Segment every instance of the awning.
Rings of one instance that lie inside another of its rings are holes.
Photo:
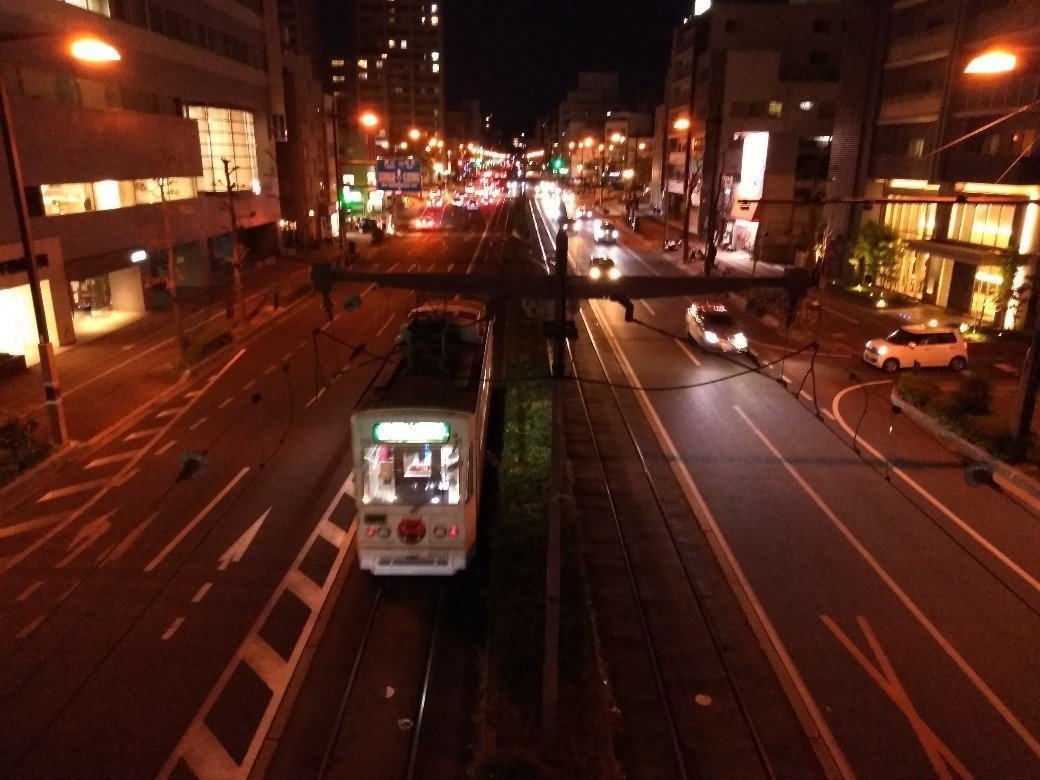
[[[1002,264],[1005,250],[987,248],[929,240],[907,240],[906,244],[916,251],[936,255],[959,262],[977,266]]]

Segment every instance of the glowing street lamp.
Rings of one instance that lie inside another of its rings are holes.
[[[121,56],[117,49],[105,42],[95,38],[81,38],[73,41],[70,46],[70,53],[75,59],[86,62],[100,63],[121,61]]]
[[[1004,50],[995,49],[983,53],[973,58],[964,69],[964,74],[979,75],[990,75],[1006,73],[1015,70],[1018,64],[1018,59],[1016,55]]]
[[[418,141],[421,136],[421,132],[418,128],[413,128],[409,130],[408,137],[413,141]]]
[[[372,130],[380,124],[378,116],[371,112],[364,112],[359,117],[359,121],[362,126],[369,130]]]
[[[689,119],[685,117],[679,117],[673,124],[673,129],[680,131],[686,131],[691,127],[691,123]]]
[[[361,126],[365,128],[366,148],[366,153],[370,159],[375,159],[374,129],[380,125],[380,119],[375,113],[368,111],[359,115],[358,120]]]

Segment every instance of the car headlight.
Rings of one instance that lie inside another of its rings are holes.
[[[743,333],[738,332],[730,338],[730,342],[737,350],[745,350],[748,346],[747,340]]]
[[[888,348],[886,345],[882,345],[877,348],[877,351],[879,355],[883,355],[887,354],[888,350]]]
[[[615,280],[619,279],[621,274],[619,268],[614,267],[609,270],[608,275],[610,279]]]
[[[612,233],[612,237],[616,239],[617,237],[618,239],[619,234],[617,230],[613,230]]]
[[[599,267],[592,267],[589,271],[589,277],[592,279],[599,279],[601,275],[601,271]]]
[[[719,342],[719,338],[715,332],[711,331],[705,331],[705,340],[710,344],[716,344]]]

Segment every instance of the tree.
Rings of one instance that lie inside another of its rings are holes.
[[[245,322],[245,311],[244,290],[241,273],[243,254],[239,243],[238,230],[238,216],[235,201],[236,186],[232,181],[232,174],[237,170],[227,158],[221,158],[224,170],[227,199],[227,207],[230,217],[232,252],[231,262],[233,273],[235,325],[240,328]]]
[[[1001,274],[1002,280],[996,296],[994,324],[999,328],[1003,328],[1003,324],[1009,306],[1013,301],[1017,303],[1023,299],[1026,285],[1015,288],[1014,281],[1019,268],[1024,262],[1024,257],[1013,248],[1009,248],[1004,253],[1001,259]]]
[[[172,307],[178,344],[182,354],[188,343],[183,322],[178,287],[178,274],[169,214],[170,194],[170,179],[166,177],[160,177],[145,185],[153,196],[159,200],[162,223],[161,236],[159,242],[166,257],[167,280],[166,287],[171,297]]]
[[[884,279],[896,265],[898,254],[898,236],[892,229],[885,225],[872,221],[863,223],[857,232],[851,254],[853,261],[858,265],[859,281],[861,285],[868,275],[874,280]]]

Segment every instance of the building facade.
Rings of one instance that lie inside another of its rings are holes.
[[[1040,158],[1040,5],[1030,0],[925,0],[915,3],[896,3],[891,13],[881,77],[881,90],[870,154],[870,176],[864,189],[867,196],[887,201],[863,216],[889,225],[900,238],[898,262],[878,281],[895,292],[949,309],[971,323],[1009,329],[1024,326],[1036,263]],[[996,50],[1016,57],[1003,68],[970,68],[979,55]]]
[[[0,67],[7,86],[37,253],[40,257],[45,308],[56,344],[66,345],[132,319],[149,309],[168,306],[166,248],[173,245],[178,289],[200,289],[231,270],[230,206],[236,209],[245,261],[261,260],[278,252],[279,193],[274,147],[284,130],[284,107],[268,76],[267,63],[278,61],[264,22],[274,15],[273,0],[220,0],[164,2],[159,0],[0,0],[0,28],[5,33]],[[0,274],[0,350],[36,360],[36,337],[25,272]],[[122,60],[98,65],[78,62],[68,55],[67,40],[70,34],[91,34],[117,48]],[[23,257],[11,198],[5,195],[0,212],[0,261],[9,271]],[[4,188],[10,175],[2,162]]]

